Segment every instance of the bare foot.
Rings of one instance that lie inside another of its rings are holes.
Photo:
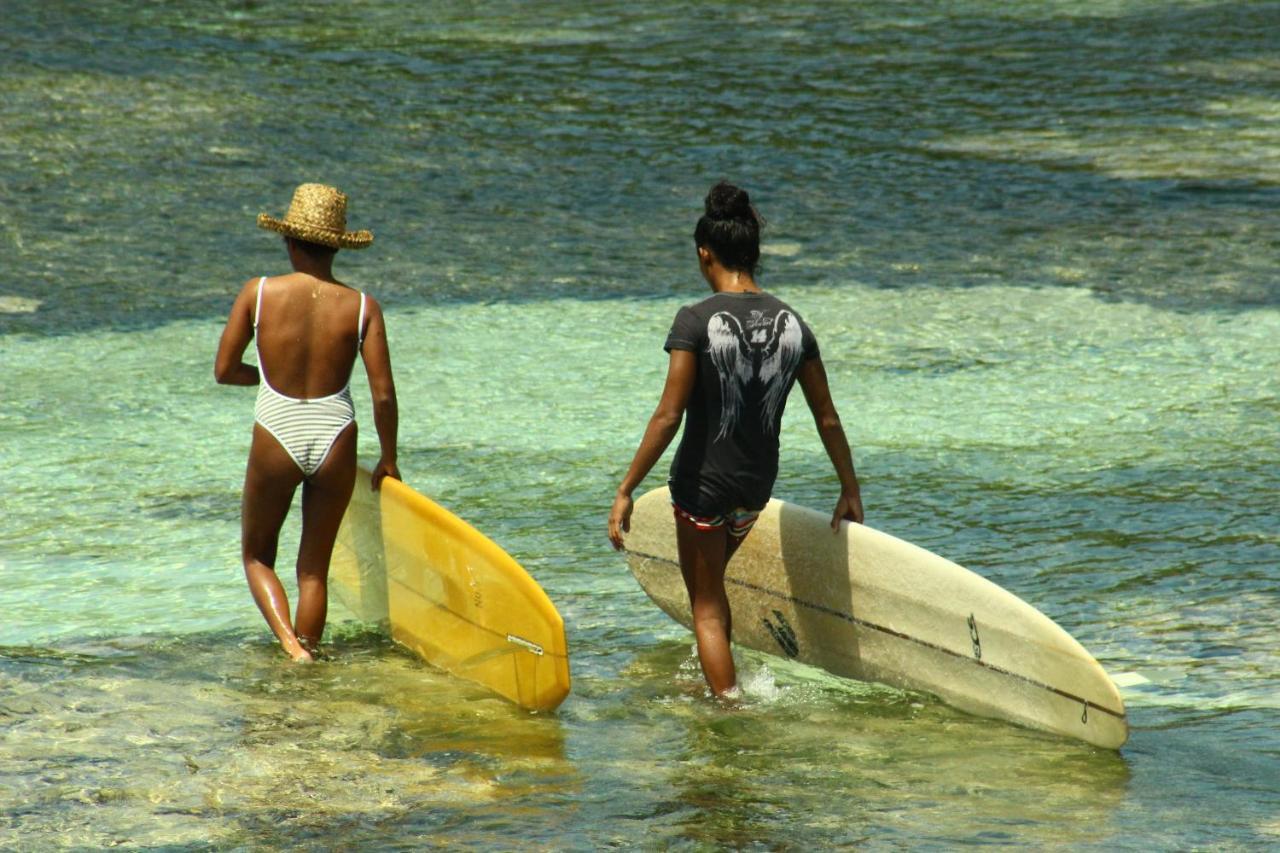
[[[322,660],[326,657],[321,648],[318,640],[299,634],[297,637],[299,643],[311,656],[314,660],[318,661]]]
[[[741,707],[744,698],[741,689],[736,683],[735,685],[718,694],[713,694],[715,700],[723,707],[727,709],[736,709]]]
[[[291,642],[286,641],[282,642],[282,647],[294,662],[301,663],[313,663],[315,659],[310,651],[299,641],[296,639]]]

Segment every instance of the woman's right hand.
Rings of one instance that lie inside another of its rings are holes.
[[[402,480],[398,467],[395,462],[390,462],[380,459],[372,472],[371,484],[374,491],[379,490],[382,481],[385,477],[389,476],[396,480]]]
[[[611,511],[608,524],[608,532],[609,538],[615,550],[622,550],[624,546],[622,533],[629,532],[631,516],[634,504],[631,495],[619,492],[616,496]]]

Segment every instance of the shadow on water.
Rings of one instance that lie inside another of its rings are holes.
[[[353,220],[380,235],[373,252],[340,268],[394,305],[575,295],[610,296],[670,295],[674,270],[693,276],[686,235],[708,180],[727,174],[759,188],[766,211],[778,211],[774,237],[798,242],[804,251],[768,260],[777,279],[796,285],[846,279],[886,287],[962,287],[977,283],[1049,284],[1190,307],[1275,305],[1279,292],[1252,255],[1259,217],[1271,217],[1277,191],[1272,178],[1216,154],[1186,175],[1178,140],[1212,152],[1216,135],[1266,119],[1230,111],[1272,98],[1270,73],[1232,71],[1272,55],[1280,5],[1243,3],[1105,16],[1051,10],[992,13],[988,8],[903,19],[896,7],[867,7],[838,22],[818,6],[762,11],[709,46],[684,20],[683,7],[609,7],[547,27],[547,9],[520,10],[477,27],[470,7],[387,6],[310,15],[305,4],[266,2],[240,8],[170,4],[161,9],[112,2],[89,7],[46,6],[13,19],[0,39],[1,153],[13,167],[0,176],[0,247],[11,260],[0,284],[0,333],[63,334],[99,328],[144,329],[179,318],[221,317],[241,280],[285,264],[278,244],[252,227],[258,210],[280,211],[297,180],[321,176],[353,191]],[[753,57],[751,65],[708,93],[704,68],[734,50]],[[1100,169],[1098,152],[1130,152],[1135,168]],[[710,122],[739,146],[702,142]],[[491,235],[523,250],[492,259]],[[1151,163],[1139,154],[1153,139],[1169,150]],[[758,120],[761,110],[794,116],[785,127]]]
[[[64,643],[57,649],[4,648],[0,658],[0,839],[61,837],[69,846],[99,847],[125,840],[138,845],[294,845],[334,838],[357,845],[442,827],[466,812],[519,810],[535,794],[552,803],[576,786],[575,774],[566,760],[561,723],[553,716],[532,716],[491,695],[428,668],[378,634],[348,624],[337,627],[329,661],[309,667],[292,666],[256,632],[203,634],[174,639],[147,637]]]

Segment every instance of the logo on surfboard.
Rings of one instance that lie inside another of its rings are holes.
[[[799,645],[794,631],[781,611],[775,609],[771,612],[778,623],[775,627],[768,617],[764,617],[763,622],[766,628],[788,658],[796,658],[799,652]]]

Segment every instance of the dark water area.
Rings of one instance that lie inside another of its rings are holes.
[[[769,280],[790,285],[855,283],[884,288],[1008,285],[1085,288],[1106,297],[1197,310],[1275,305],[1280,173],[1275,166],[1278,4],[865,4],[709,5],[693,13],[672,5],[457,4],[91,3],[0,4],[0,246],[8,259],[0,276],[0,297],[21,308],[0,313],[0,332],[56,334],[97,327],[135,328],[175,319],[220,316],[241,280],[282,266],[280,244],[252,224],[257,211],[281,214],[296,182],[323,179],[351,193],[351,223],[377,235],[374,249],[341,265],[396,304],[671,294],[689,280],[692,225],[707,185],[724,176],[750,187],[781,253],[767,259]]]

